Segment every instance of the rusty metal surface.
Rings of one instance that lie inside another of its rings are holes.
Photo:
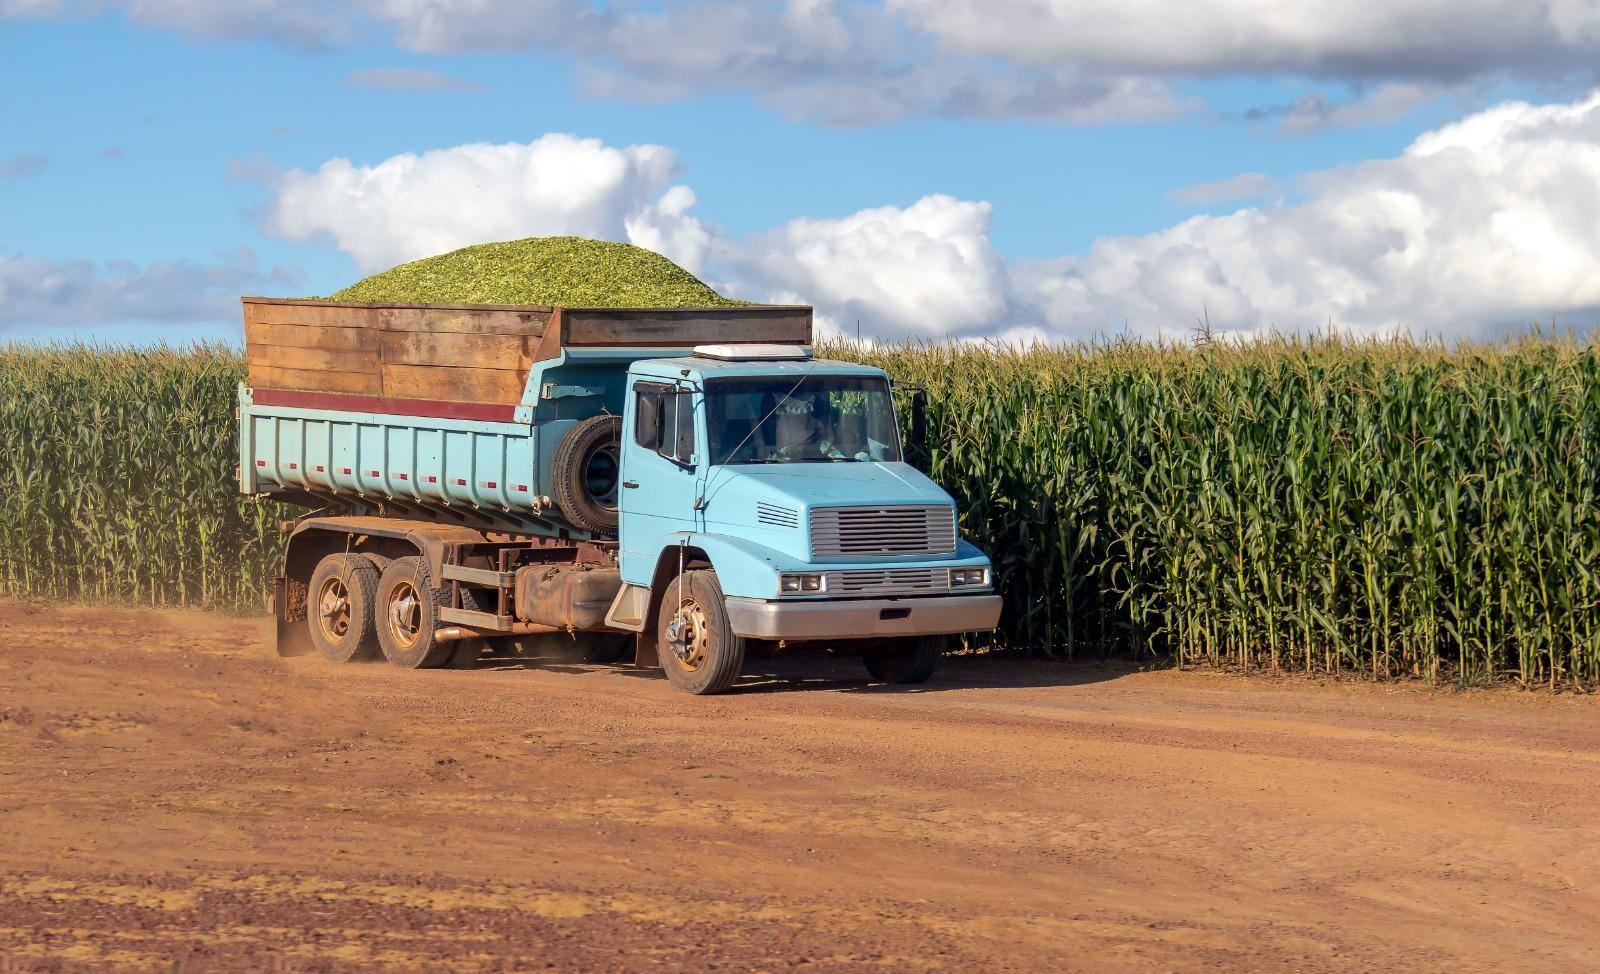
[[[583,630],[605,629],[605,616],[621,585],[620,571],[613,569],[580,566],[540,565],[522,567],[516,574],[516,611],[520,619],[538,624]]]
[[[306,625],[308,588],[305,580],[284,576],[273,579],[272,607],[275,620],[275,650],[281,656],[297,656],[309,654],[314,648]]]
[[[394,518],[366,515],[339,516],[306,518],[297,523],[294,533],[312,530],[328,530],[343,533],[395,538],[425,538],[442,543],[472,543],[486,540],[486,534],[478,529],[460,525],[442,524],[429,520]]]

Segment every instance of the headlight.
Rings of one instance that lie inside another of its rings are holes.
[[[825,591],[825,576],[819,573],[782,573],[780,577],[780,594],[811,593],[819,593]]]
[[[990,584],[990,571],[988,567],[981,567],[977,568],[954,568],[949,571],[949,583],[951,588],[959,588],[984,587]]]

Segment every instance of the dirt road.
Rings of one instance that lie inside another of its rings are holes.
[[[493,662],[475,671],[400,672],[381,664],[335,667],[314,659],[279,660],[265,647],[266,624],[190,613],[0,607],[0,969],[296,970],[393,969],[841,971],[1600,970],[1600,700],[1505,693],[1442,694],[1200,674],[958,659],[920,693],[869,686],[852,660],[797,659],[721,698],[688,698],[655,675],[621,668]]]

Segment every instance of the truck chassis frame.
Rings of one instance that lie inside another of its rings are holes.
[[[416,554],[426,559],[432,577],[448,583],[449,603],[440,616],[456,630],[443,633],[449,638],[473,638],[558,630],[554,627],[518,621],[514,607],[515,570],[526,565],[589,565],[612,568],[617,564],[616,542],[578,541],[409,519],[353,514],[318,515],[281,523],[286,539],[282,573],[273,580],[271,607],[276,623],[276,650],[280,656],[300,656],[314,651],[307,626],[309,581],[319,562],[326,556],[339,553],[364,555],[381,569],[391,559]],[[488,606],[479,601],[478,592],[487,596]]]

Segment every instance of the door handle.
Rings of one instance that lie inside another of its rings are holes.
[[[638,488],[639,484],[637,482],[631,481],[622,481],[622,487],[631,489]]]

